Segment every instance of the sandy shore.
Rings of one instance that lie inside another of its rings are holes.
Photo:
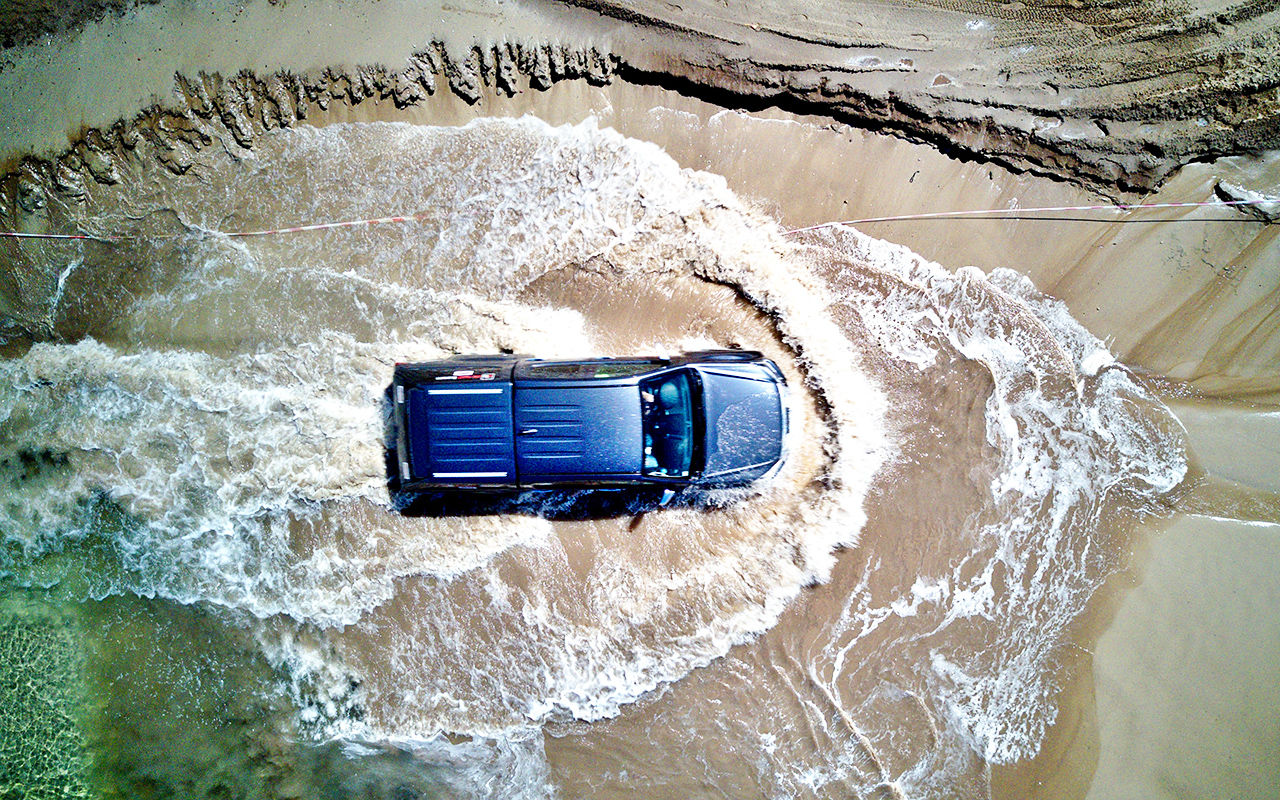
[[[678,11],[603,3],[425,7],[389,2],[368,6],[294,1],[280,8],[263,3],[144,7],[42,48],[5,50],[0,75],[0,160],[18,170],[5,180],[0,217],[27,230],[55,230],[60,220],[39,198],[76,203],[86,181],[117,181],[131,158],[157,158],[180,172],[186,153],[213,146],[245,159],[262,129],[374,118],[449,125],[479,116],[535,114],[556,125],[593,117],[629,136],[655,142],[685,166],[714,172],[789,226],[938,210],[1091,204],[1131,187],[1153,188],[1145,201],[1208,202],[1222,181],[1272,195],[1280,193],[1280,156],[1243,150],[1277,145],[1275,14],[1226,3],[1170,17],[1153,13],[1128,26],[1090,6],[1038,27],[991,3],[951,10],[888,3],[868,5],[854,28],[821,3],[807,16],[771,8],[770,23],[731,18],[701,2]],[[996,774],[998,797],[1264,796],[1277,782],[1274,672],[1280,661],[1276,532],[1277,402],[1280,398],[1280,243],[1275,226],[1246,223],[1127,224],[988,222],[867,223],[863,229],[948,266],[1014,267],[1069,305],[1072,313],[1173,401],[1211,488],[1192,495],[1197,514],[1152,527],[1147,550],[1086,621],[1067,663],[1061,717],[1040,760]],[[13,332],[49,337],[59,323],[29,311],[59,286],[44,266],[9,248],[3,311]],[[1240,215],[1211,208],[1171,214],[1189,220]],[[1212,481],[1232,481],[1247,502],[1227,502]],[[18,162],[25,154],[57,155],[71,145],[74,152],[54,163]],[[272,44],[298,25],[311,26],[288,50]],[[1184,54],[1162,68],[1161,46]],[[1068,31],[1077,47],[1047,46]],[[926,43],[915,38],[923,29],[940,32]]]
[[[1111,625],[1096,643],[1094,672],[1101,740],[1091,798],[1269,797],[1280,784],[1280,733],[1273,716],[1280,703],[1280,687],[1274,679],[1280,658],[1280,622],[1273,611],[1280,602],[1280,580],[1274,567],[1280,563],[1280,416],[1274,411],[1234,404],[1182,402],[1173,405],[1203,466],[1220,482],[1198,500],[1206,506],[1180,518],[1151,543],[1135,587],[1124,598]]]
[[[181,6],[140,7],[121,17],[107,15],[89,36],[62,38],[34,48],[7,50],[0,85],[10,102],[3,134],[19,150],[58,150],[56,135],[106,125],[136,109],[143,100],[169,97],[172,74],[295,71],[379,64],[402,101],[410,96],[432,48],[440,58],[427,72],[446,72],[454,89],[475,98],[475,83],[504,86],[519,72],[541,81],[558,79],[552,52],[541,58],[534,51],[548,45],[586,58],[583,70],[604,81],[615,71],[631,82],[668,86],[721,103],[757,108],[769,105],[826,116],[932,143],[949,152],[1075,179],[1106,190],[1151,188],[1184,163],[1280,145],[1276,9],[1221,0],[1182,10],[1152,2],[1118,8],[1037,3],[1011,8],[987,1],[943,6],[897,1],[860,4],[855,12],[840,2],[771,3],[735,11],[704,1],[684,4],[583,2],[350,4],[331,0],[236,4],[205,1]],[[36,10],[21,1],[0,8],[0,27],[23,31]],[[57,126],[68,105],[83,116]],[[83,15],[91,17],[99,5],[86,2]],[[79,63],[95,63],[93,71],[77,71]]]

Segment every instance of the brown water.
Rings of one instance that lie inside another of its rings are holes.
[[[0,518],[6,587],[73,613],[87,640],[82,729],[92,766],[87,780],[108,796],[382,796],[921,797],[986,796],[992,767],[1033,756],[1056,715],[1064,649],[1092,594],[1128,559],[1135,519],[1164,512],[1188,471],[1181,426],[1069,312],[1013,270],[944,269],[904,249],[845,228],[789,238],[774,220],[743,203],[718,176],[681,169],[663,150],[587,123],[556,128],[527,118],[478,120],[460,128],[366,123],[272,133],[242,162],[213,153],[181,178],[141,162],[119,189],[95,188],[86,209],[53,209],[96,231],[146,231],[144,243],[21,246],[14,268],[58,266],[53,306],[27,309],[63,339],[18,350],[0,366],[0,454],[10,493]],[[399,516],[385,490],[382,397],[395,361],[502,348],[545,355],[652,353],[729,343],[764,350],[785,366],[793,391],[796,428],[787,469],[771,484],[637,516],[560,520],[568,495],[513,514],[436,518]],[[236,241],[216,232],[389,214],[422,213],[421,222]]]

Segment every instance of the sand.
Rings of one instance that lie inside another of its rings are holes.
[[[1280,414],[1221,403],[1174,404],[1190,435],[1191,444],[1210,474],[1263,501],[1246,509],[1224,501],[1219,509],[1183,516],[1150,543],[1139,581],[1119,606],[1113,622],[1096,643],[1094,670],[1100,732],[1097,771],[1088,798],[1272,797],[1280,783],[1280,731],[1273,720],[1280,698],[1275,669],[1280,650],[1280,622],[1273,611],[1280,600],[1280,508],[1276,467],[1280,452]]]
[[[496,72],[531,71],[518,55],[508,67],[500,63],[512,46],[553,44],[609,61],[632,82],[664,85],[734,105],[808,111],[933,143],[950,152],[1077,179],[1105,189],[1150,189],[1183,163],[1279,145],[1276,10],[1265,5],[1215,1],[1186,8],[1151,2],[1115,9],[1103,4],[916,3],[896,1],[859,4],[855,10],[840,2],[770,3],[736,11],[711,3],[532,2],[516,6],[487,0],[463,4],[388,2],[360,5],[321,0],[293,1],[286,8],[260,3],[202,2],[162,7],[143,6],[95,25],[106,36],[69,37],[7,56],[0,84],[12,104],[4,134],[22,150],[53,145],[60,114],[47,108],[71,103],[82,116],[71,125],[101,126],[152,97],[166,98],[173,72],[219,71],[228,76],[242,66],[264,72],[379,63],[400,72],[411,55],[438,40],[465,73],[495,62]],[[0,24],[23,28],[33,9],[12,1],[0,9]],[[95,63],[94,71],[77,72],[75,63]],[[307,36],[282,36],[302,25]]]
[[[54,156],[75,144],[74,170],[27,161],[24,180],[73,203],[77,182],[109,177],[111,161],[136,148],[180,170],[182,147],[222,146],[244,158],[263,127],[376,118],[451,124],[482,115],[536,114],[555,124],[593,117],[627,135],[657,143],[683,165],[723,174],[732,188],[791,225],[945,209],[1088,204],[1141,187],[1150,201],[1208,201],[1221,180],[1280,195],[1276,90],[1276,10],[1225,3],[1177,12],[1155,8],[1124,22],[1103,6],[1047,11],[1039,6],[864,4],[849,18],[835,5],[769,9],[757,19],[733,18],[717,4],[580,4],[582,10],[549,3],[416,6],[386,2],[368,6],[293,1],[283,5],[163,4],[136,9],[39,48],[5,50],[0,75],[0,161],[13,167],[24,155]],[[1276,626],[1278,423],[1274,409],[1280,397],[1280,247],[1276,228],[1251,223],[1158,225],[976,222],[870,223],[862,228],[953,268],[1015,266],[1056,297],[1173,403],[1206,478],[1187,503],[1194,514],[1151,526],[1132,567],[1082,622],[1075,667],[1067,670],[1061,717],[1039,760],[996,772],[1000,797],[1265,797],[1280,784],[1275,710],[1280,631]],[[258,74],[235,85],[204,81],[213,100],[174,86],[173,72],[233,75],[243,68]],[[5,181],[4,220],[22,219],[18,177]],[[506,79],[493,43],[517,42]],[[15,318],[10,330],[48,331],[49,320]],[[1214,209],[1172,213],[1186,219],[1239,216]],[[420,71],[410,86],[395,76],[407,66]],[[13,273],[39,266],[8,256]],[[386,70],[358,72],[353,65],[378,63]],[[156,103],[134,126],[118,126]],[[283,36],[303,24],[309,36]]]
[[[1280,560],[1280,523],[1254,524],[1192,516],[1181,518],[1153,544],[1142,582],[1125,598],[1113,623],[1097,643],[1094,670],[1100,729],[1099,763],[1087,798],[1115,800],[1202,797],[1274,797],[1280,782],[1280,732],[1275,723],[1275,710],[1280,704],[1280,686],[1275,679],[1275,666],[1280,655],[1280,623],[1274,611],[1280,600],[1280,581],[1273,568]]]

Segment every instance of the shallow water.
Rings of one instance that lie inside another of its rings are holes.
[[[1162,511],[1188,471],[1179,423],[1059,304],[1012,270],[952,272],[848,228],[791,239],[711,174],[683,170],[659,148],[586,124],[556,128],[528,119],[476,121],[459,129],[364,123],[276,132],[238,159],[211,153],[181,178],[140,162],[119,189],[97,188],[79,223],[92,230],[147,232],[140,243],[34,246],[21,256],[60,275],[54,307],[30,310],[60,336],[0,362],[0,469],[12,492],[2,511],[0,563],[10,593],[37,593],[78,620],[89,656],[81,723],[93,784],[109,795],[204,796],[401,796],[411,790],[467,796],[984,796],[991,766],[1032,755],[1054,717],[1060,653],[1091,594],[1127,559],[1134,519]],[[796,424],[790,464],[772,484],[641,515],[566,521],[552,511],[575,498],[552,497],[539,512],[431,519],[398,515],[385,487],[383,397],[394,362],[499,348],[542,355],[667,352],[713,344],[763,349],[782,364],[794,389]],[[391,214],[421,214],[418,222],[242,240],[216,233]]]

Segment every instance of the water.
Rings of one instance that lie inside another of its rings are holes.
[[[23,312],[63,340],[35,345],[0,363],[0,476],[8,486],[0,520],[5,587],[69,612],[84,632],[88,702],[80,722],[98,790],[164,796],[610,796],[983,796],[990,766],[1033,754],[1054,714],[1060,652],[1094,589],[1126,559],[1133,520],[1159,510],[1187,473],[1179,426],[1065,309],[1012,270],[952,272],[848,228],[790,238],[712,175],[682,170],[660,149],[587,124],[557,128],[529,119],[476,121],[458,129],[370,123],[276,132],[240,160],[213,153],[179,178],[140,162],[120,188],[97,189],[85,210],[65,210],[91,229],[152,233],[145,243],[33,246],[14,267],[52,287]],[[497,349],[554,356],[667,352],[728,343],[764,350],[785,367],[796,398],[790,464],[771,484],[642,515],[567,520],[551,512],[574,497],[552,497],[540,512],[433,518],[399,516],[385,490],[383,396],[394,362]],[[244,240],[216,233],[391,214],[422,214],[420,222]]]

